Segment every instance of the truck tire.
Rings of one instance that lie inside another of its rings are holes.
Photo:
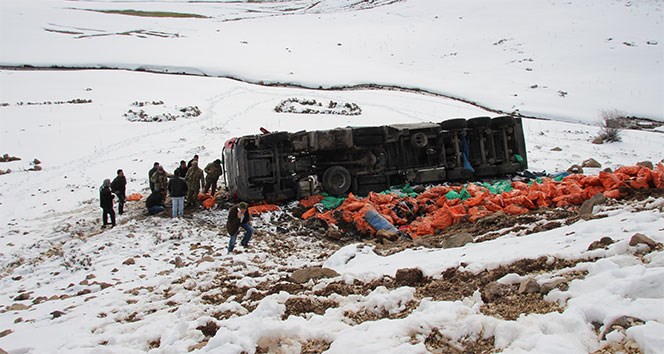
[[[423,148],[427,146],[428,142],[428,138],[425,133],[421,132],[417,132],[411,136],[410,141],[411,145],[416,148]]]
[[[340,196],[344,194],[348,191],[351,186],[352,179],[350,174],[348,170],[342,166],[337,165],[329,168],[324,172],[322,182],[323,187],[326,192],[332,195],[336,196]]]
[[[458,119],[452,119],[441,122],[440,125],[441,129],[446,130],[458,130],[466,128],[467,123],[466,119],[460,118],[456,118]]]
[[[497,117],[492,119],[491,122],[491,127],[494,128],[499,128],[513,126],[515,125],[515,121],[513,117],[507,116],[500,116],[502,117]]]
[[[475,128],[489,127],[492,123],[492,119],[489,117],[475,117],[477,118],[472,118],[467,120],[467,127],[472,129]]]

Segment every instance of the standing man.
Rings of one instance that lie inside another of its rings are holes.
[[[212,187],[211,194],[215,194],[217,186],[217,182],[222,172],[221,161],[220,159],[216,159],[216,160],[206,166],[204,170],[206,174],[204,194],[209,192]]]
[[[184,199],[188,188],[187,184],[183,178],[181,177],[179,169],[176,169],[173,177],[169,180],[168,187],[169,193],[171,197],[172,203],[172,217],[174,218],[183,215],[184,205]]]
[[[194,161],[198,163],[199,159],[199,157],[196,153],[191,160],[187,163],[187,168],[191,168],[191,166]]]
[[[197,161],[193,161],[190,168],[188,170],[185,179],[188,188],[187,195],[187,205],[195,205],[199,192],[204,184],[204,174],[202,170],[198,167]]]
[[[230,236],[228,251],[229,255],[233,251],[237,237],[239,233],[239,229],[242,228],[245,230],[245,234],[240,244],[246,249],[255,229],[251,225],[251,217],[248,211],[248,205],[244,202],[240,202],[240,203],[230,208],[228,218],[226,225],[227,230]]]
[[[182,160],[181,159],[179,167],[174,171],[174,174],[178,172],[179,170],[179,176],[183,178],[185,177],[187,172],[188,168],[186,161]]]
[[[100,206],[103,210],[102,219],[103,223],[101,228],[105,228],[108,224],[108,217],[110,214],[111,223],[111,227],[116,226],[115,213],[113,209],[113,200],[114,196],[111,191],[111,183],[110,179],[105,179],[102,185],[99,190],[100,192]]]
[[[117,169],[117,175],[114,179],[111,184],[111,189],[114,194],[118,197],[118,214],[121,215],[123,214],[123,209],[126,199],[126,177],[125,177],[122,169]]]
[[[148,175],[149,176],[148,179],[151,192],[154,192],[154,186],[152,178],[153,174],[158,170],[160,166],[159,162],[154,162],[153,167],[153,168],[149,170]]]
[[[162,193],[162,199],[166,200],[165,199],[168,187],[168,177],[165,171],[162,166],[158,166],[158,170],[152,174],[151,181],[153,185],[155,191],[158,190]]]

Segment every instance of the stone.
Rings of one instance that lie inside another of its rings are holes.
[[[134,265],[135,263],[135,262],[134,258],[129,258],[125,260],[122,264],[127,265]]]
[[[33,304],[39,304],[48,301],[48,298],[45,296],[39,296],[33,300]]]
[[[326,231],[325,236],[326,238],[337,241],[340,240],[341,240],[342,236],[341,232],[336,228],[331,227]]]
[[[532,278],[525,278],[520,284],[518,291],[519,294],[528,294],[539,293],[540,291],[540,287],[536,280]]]
[[[22,304],[18,303],[14,303],[16,304],[13,304],[6,309],[9,311],[20,311],[29,309],[29,306]]]
[[[603,237],[599,240],[595,241],[590,244],[587,250],[589,251],[592,250],[601,248],[605,248],[610,245],[614,243],[615,241],[609,237]]]
[[[592,218],[594,206],[603,204],[606,202],[606,198],[603,193],[598,193],[591,198],[584,201],[578,211],[579,216],[585,220],[587,220]]]
[[[599,136],[595,137],[592,141],[592,144],[603,144],[604,140],[601,136]]]
[[[563,278],[558,278],[543,284],[540,287],[540,293],[544,295],[545,294],[547,294],[552,290],[559,287],[561,285],[565,283],[567,281]]]
[[[50,313],[53,319],[61,317],[61,316],[66,314],[66,313],[62,311],[57,310]]]
[[[203,257],[198,261],[198,263],[209,262],[214,262],[215,260],[215,258],[209,255],[207,255]]]
[[[639,233],[635,233],[631,238],[629,242],[630,247],[631,246],[636,246],[639,244],[644,244],[653,249],[657,247],[658,243],[653,240],[647,236],[643,234]]]
[[[509,285],[502,284],[494,281],[488,284],[481,290],[481,294],[482,300],[486,303],[494,302],[496,300],[508,294],[510,289]]]
[[[403,268],[397,270],[395,277],[395,283],[400,286],[414,286],[418,283],[423,279],[423,275],[422,271],[418,268]]]
[[[580,165],[574,164],[567,169],[567,172],[571,174],[581,174],[583,173],[583,169]]]
[[[472,243],[474,240],[472,235],[468,233],[459,233],[461,234],[456,234],[449,237],[445,239],[441,242],[441,248],[454,248],[461,247],[468,243]]]
[[[645,160],[647,161],[642,161],[635,164],[638,166],[640,166],[645,167],[651,170],[655,169],[654,168],[653,162]]]
[[[15,300],[13,301],[17,301],[28,300],[30,297],[30,293],[24,292],[22,293],[21,293],[13,299]]]
[[[180,268],[184,267],[184,263],[181,257],[179,256],[177,256],[174,261],[174,263],[176,268]]]
[[[35,158],[33,161],[34,166],[35,165],[37,165],[41,164],[41,161],[39,159]]]
[[[0,334],[0,338],[4,337],[14,332],[12,331],[14,330],[8,329],[1,331]]]
[[[315,280],[323,278],[328,278],[335,277],[339,275],[336,271],[328,268],[318,267],[306,267],[308,268],[299,269],[292,273],[289,279],[290,281],[301,284],[305,283],[313,279]]]
[[[551,149],[549,150],[551,151],[561,151],[563,150],[559,147],[555,147]]]
[[[582,167],[595,168],[601,168],[602,166],[599,162],[592,158],[590,158],[582,162]]]
[[[606,326],[600,337],[602,340],[606,339],[606,335],[616,329],[621,329],[625,330],[633,326],[637,325],[641,325],[645,323],[644,321],[638,318],[630,316],[620,316],[612,321],[608,326]]]

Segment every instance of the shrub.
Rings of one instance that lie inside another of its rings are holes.
[[[615,110],[609,111],[603,111],[601,114],[599,124],[600,129],[599,133],[599,137],[605,142],[621,142],[621,137],[620,135],[622,128],[621,120],[627,119],[625,115],[619,111]]]

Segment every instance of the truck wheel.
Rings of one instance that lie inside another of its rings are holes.
[[[332,195],[339,196],[344,194],[348,191],[351,186],[351,176],[349,172],[346,168],[337,165],[329,168],[324,172],[322,182],[324,190],[328,193]]]
[[[421,132],[418,132],[411,136],[410,141],[410,142],[413,147],[420,148],[426,147],[428,143],[428,139],[425,133]]]
[[[478,117],[474,118],[468,119],[467,123],[467,127],[472,129],[475,128],[489,127],[492,123],[492,121],[490,117]]]
[[[455,130],[467,128],[466,127],[467,122],[466,119],[460,118],[456,119],[452,119],[441,122],[440,125],[441,129],[446,130]]]
[[[514,118],[513,118],[509,116],[500,116],[502,117],[497,117],[492,119],[491,122],[491,127],[494,128],[500,128],[504,127],[513,126],[515,123]]]

